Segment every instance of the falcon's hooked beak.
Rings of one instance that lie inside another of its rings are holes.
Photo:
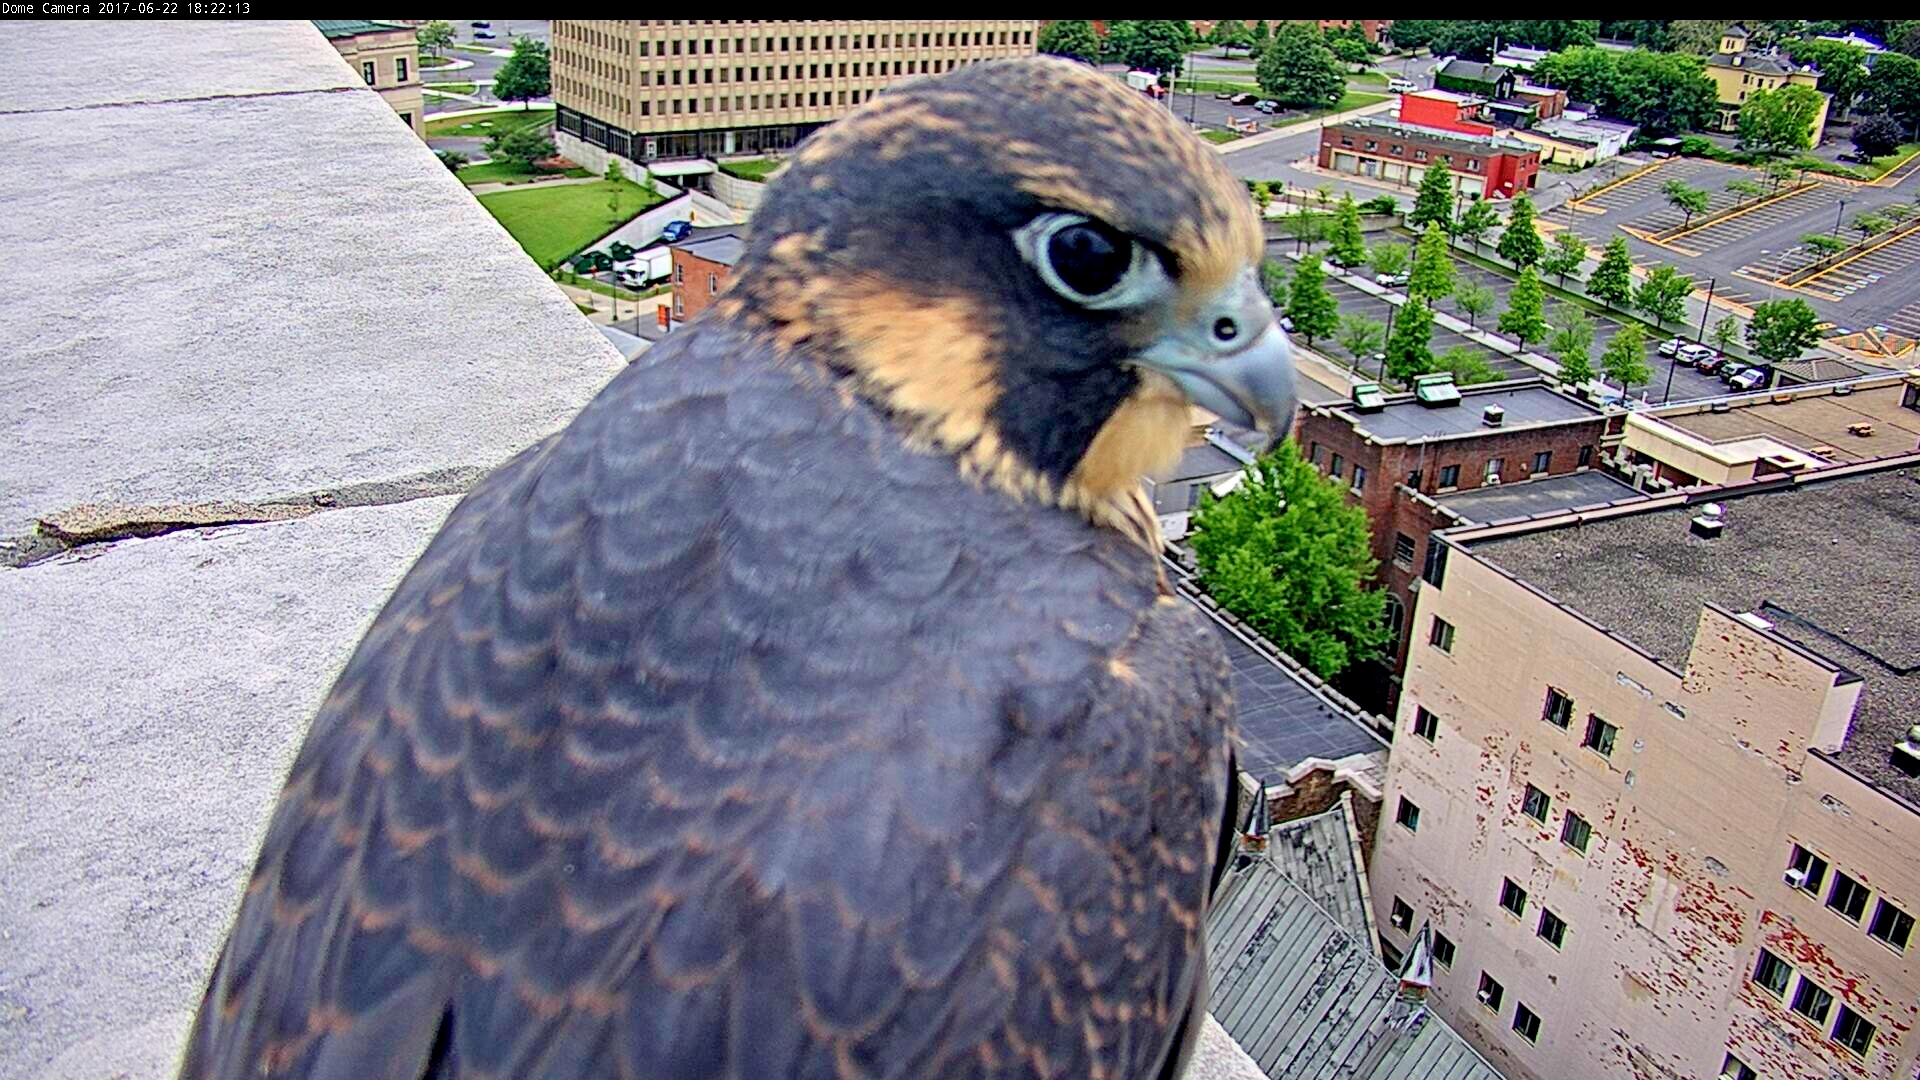
[[[1239,427],[1256,427],[1279,438],[1288,434],[1296,407],[1293,364],[1289,342],[1276,319],[1272,305],[1260,287],[1256,271],[1250,268],[1243,276],[1200,305],[1193,317],[1185,318],[1133,358],[1135,363],[1170,377],[1194,404],[1200,405]]]

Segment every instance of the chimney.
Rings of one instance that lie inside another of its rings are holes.
[[[1908,777],[1920,777],[1920,723],[1910,728],[1905,739],[1894,746],[1890,756],[1890,764]]]
[[[1484,426],[1491,428],[1500,428],[1504,422],[1504,407],[1495,404],[1484,407],[1482,422]]]
[[[1708,503],[1703,506],[1700,513],[1692,518],[1690,530],[1692,535],[1709,540],[1718,538],[1724,530],[1723,508],[1718,503]]]

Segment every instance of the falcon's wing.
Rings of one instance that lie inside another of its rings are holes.
[[[188,1046],[184,1077],[770,1077],[1146,1076],[1161,1060],[1191,992],[1227,765],[1226,668],[1218,640],[1184,602],[1155,598],[1151,565],[1121,540],[1056,512],[1017,507],[958,482],[950,460],[908,453],[879,418],[697,327],[622,374],[566,431],[502,467],[459,506],[374,624],[321,708],[293,768]]]

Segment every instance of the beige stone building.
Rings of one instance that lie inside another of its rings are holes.
[[[1920,891],[1920,587],[1920,454],[1912,454],[1599,509],[1447,532],[1421,590],[1372,868],[1372,899],[1386,945],[1401,950],[1424,923],[1435,929],[1436,1010],[1512,1078],[1911,1079],[1920,1053],[1920,945],[1912,932]]]
[[[552,77],[556,116],[556,141],[562,154],[588,167],[601,170],[610,156],[657,172],[661,163],[787,150],[888,87],[984,60],[1033,54],[1038,22],[1034,20],[848,20],[814,21],[669,20],[554,20],[552,24]]]
[[[1706,60],[1706,74],[1715,82],[1719,105],[1718,123],[1721,130],[1734,131],[1738,129],[1738,115],[1745,101],[1756,92],[1778,90],[1790,84],[1816,90],[1820,73],[1809,65],[1796,66],[1789,59],[1775,53],[1749,50],[1749,33],[1743,25],[1736,23],[1723,32],[1719,50]],[[1817,146],[1823,137],[1831,103],[1830,96],[1823,93],[1810,133],[1811,145]]]
[[[314,24],[362,79],[385,99],[415,134],[424,138],[424,116],[416,29],[412,26],[390,22],[363,20],[312,20]]]

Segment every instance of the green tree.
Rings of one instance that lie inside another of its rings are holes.
[[[1714,347],[1722,354],[1728,353],[1739,338],[1739,330],[1736,318],[1729,314],[1714,324],[1710,335],[1714,343]]]
[[[1552,247],[1540,262],[1542,272],[1556,274],[1561,288],[1565,288],[1567,276],[1577,272],[1587,256],[1587,249],[1584,239],[1569,228],[1559,232]]]
[[[1397,274],[1406,269],[1409,261],[1409,253],[1406,244],[1383,241],[1371,246],[1367,253],[1368,263],[1377,275],[1390,275]]]
[[[549,96],[551,92],[550,52],[547,43],[530,37],[516,39],[512,55],[502,64],[494,78],[492,93],[500,101],[520,101],[525,109],[532,99]]]
[[[1354,65],[1356,72],[1364,70],[1370,59],[1370,54],[1364,40],[1346,36],[1330,37],[1327,42],[1328,49],[1341,63]]]
[[[1090,20],[1060,20],[1052,22],[1040,33],[1036,48],[1039,53],[1059,56],[1092,64],[1098,64],[1101,53],[1101,41]]]
[[[1779,362],[1796,359],[1819,340],[1817,328],[1819,320],[1815,311],[1806,301],[1795,298],[1763,302],[1756,305],[1747,327],[1746,336],[1750,351],[1768,361]]]
[[[1284,308],[1287,302],[1288,290],[1288,271],[1282,259],[1266,258],[1262,260],[1260,272],[1263,288],[1275,306]]]
[[[1474,199],[1468,205],[1455,225],[1455,234],[1470,240],[1476,253],[1485,236],[1498,222],[1498,215],[1489,202],[1479,199]]]
[[[1596,268],[1590,276],[1587,286],[1588,294],[1602,301],[1610,309],[1626,305],[1633,297],[1633,286],[1631,258],[1624,238],[1616,236],[1609,241]]]
[[[1610,340],[1601,358],[1602,368],[1607,377],[1620,384],[1624,395],[1634,386],[1647,383],[1651,377],[1651,371],[1646,361],[1644,333],[1637,324],[1627,324]]]
[[[1408,215],[1407,222],[1411,227],[1422,228],[1431,224],[1445,225],[1451,222],[1454,186],[1450,171],[1442,165],[1434,164],[1426,169],[1421,180],[1413,209]]]
[[[1920,121],[1920,61],[1906,54],[1887,52],[1877,57],[1863,97],[1863,108],[1867,111],[1890,114],[1906,132],[1913,132]]]
[[[1428,225],[1419,240],[1412,262],[1408,286],[1409,295],[1422,297],[1431,304],[1453,293],[1455,285],[1455,275],[1447,238],[1440,224],[1434,223]]]
[[[1862,241],[1887,230],[1892,224],[1886,217],[1872,213],[1857,214],[1850,224],[1851,228],[1861,233]]]
[[[1222,48],[1222,56],[1227,55],[1230,50],[1235,48],[1246,49],[1251,47],[1252,41],[1251,31],[1243,22],[1236,20],[1224,20],[1216,22],[1208,36],[1208,42]]]
[[[1108,55],[1136,69],[1165,73],[1178,70],[1186,54],[1198,44],[1190,22],[1183,20],[1118,20],[1110,23],[1107,44]]]
[[[1577,386],[1593,379],[1594,373],[1590,363],[1590,355],[1595,336],[1594,320],[1576,304],[1557,304],[1551,334],[1548,340],[1548,348],[1560,365],[1560,380],[1564,383]]]
[[[1379,352],[1384,339],[1384,326],[1376,320],[1357,314],[1346,314],[1341,317],[1336,340],[1353,358],[1356,370],[1360,369],[1369,359]]]
[[[1416,376],[1433,370],[1434,358],[1431,348],[1433,318],[1431,310],[1422,300],[1411,299],[1399,309],[1385,347],[1387,374],[1396,381],[1406,385]]]
[[[1545,336],[1547,328],[1544,313],[1544,290],[1537,275],[1530,266],[1521,271],[1508,295],[1506,310],[1501,314],[1498,324],[1500,331],[1516,338],[1523,352],[1528,341],[1538,341]]]
[[[456,173],[470,161],[468,155],[455,151],[440,150],[435,152],[441,163],[451,171]]]
[[[530,171],[535,161],[553,156],[556,152],[553,142],[538,131],[521,128],[504,131],[490,136],[486,144],[486,151],[490,158],[509,162],[515,165],[522,171]]]
[[[1851,246],[1848,242],[1836,236],[1823,232],[1806,234],[1799,240],[1802,244],[1814,250],[1821,259],[1826,259]]]
[[[1333,678],[1352,665],[1376,657],[1388,641],[1384,591],[1367,588],[1378,566],[1371,554],[1371,538],[1365,510],[1347,500],[1344,481],[1323,476],[1291,440],[1284,440],[1247,470],[1246,480],[1234,492],[1217,500],[1206,494],[1193,518],[1193,544],[1202,586],[1219,603],[1322,678]]]
[[[435,56],[440,56],[444,48],[453,42],[455,33],[454,28],[451,23],[445,20],[432,20],[419,26],[415,32],[418,45]]]
[[[1702,57],[1712,55],[1717,51],[1727,25],[1727,19],[1698,19],[1694,20],[1675,20],[1668,24],[1668,47],[1673,50]]]
[[[1690,186],[1679,180],[1669,181],[1661,187],[1664,199],[1668,205],[1684,213],[1683,228],[1690,224],[1691,216],[1695,213],[1704,211],[1709,203],[1709,196],[1706,191]]]
[[[1635,291],[1634,303],[1637,308],[1655,321],[1656,326],[1663,329],[1666,322],[1680,319],[1684,311],[1684,301],[1693,289],[1693,281],[1681,275],[1672,266],[1661,266],[1653,269]]]
[[[1286,231],[1296,239],[1296,254],[1300,251],[1302,244],[1311,244],[1324,239],[1326,228],[1326,218],[1324,214],[1311,212],[1303,202],[1292,214],[1285,215],[1283,220]]]
[[[1357,206],[1350,193],[1343,193],[1341,202],[1336,213],[1330,238],[1330,255],[1333,262],[1343,267],[1354,267],[1364,264],[1366,257],[1364,239],[1361,231]]]
[[[1851,140],[1858,151],[1869,158],[1876,158],[1891,155],[1899,149],[1904,135],[1898,122],[1884,112],[1858,118],[1853,128]]]
[[[1793,177],[1795,170],[1791,165],[1783,161],[1767,161],[1762,167],[1762,171],[1767,178],[1769,185],[1769,193],[1777,193],[1781,185]]]
[[[1764,194],[1765,190],[1763,186],[1757,182],[1743,179],[1736,179],[1727,182],[1724,186],[1725,190],[1737,196],[1736,206],[1743,205],[1748,198],[1756,198]]]
[[[1795,63],[1814,65],[1821,72],[1818,89],[1830,95],[1837,115],[1845,115],[1867,84],[1869,73],[1866,48],[1841,41],[1826,41],[1814,36],[1787,43],[1787,49]]]
[[[1498,298],[1490,287],[1472,278],[1464,278],[1453,289],[1453,300],[1457,309],[1468,317],[1471,327],[1477,328],[1477,318],[1491,311]]]
[[[1497,253],[1519,268],[1530,267],[1539,262],[1545,253],[1545,246],[1535,226],[1535,211],[1531,198],[1523,194],[1512,199],[1508,222],[1496,247]]]
[[[1286,313],[1294,325],[1294,332],[1304,336],[1311,347],[1318,338],[1331,336],[1338,328],[1338,305],[1324,287],[1324,274],[1317,256],[1309,254],[1294,271]]]
[[[1252,197],[1264,220],[1273,201],[1273,194],[1270,185],[1265,181],[1257,181],[1252,185],[1251,192]]]
[[[1818,91],[1805,86],[1789,85],[1771,90],[1759,90],[1751,93],[1739,109],[1738,124],[1741,141],[1746,146],[1769,154],[1784,154],[1810,149],[1812,142],[1813,126],[1820,114],[1824,99]]]
[[[1270,32],[1268,24],[1265,20],[1256,20],[1252,25],[1250,37],[1250,48],[1256,52],[1262,50],[1270,38]]]
[[[1497,380],[1498,375],[1487,362],[1479,349],[1466,345],[1456,345],[1437,357],[1436,370],[1451,372],[1455,383],[1462,386]]]
[[[1707,128],[1718,118],[1718,93],[1714,81],[1706,75],[1703,56],[1637,49],[1622,53],[1602,48],[1581,46],[1566,49],[1539,61],[1531,75],[1534,81],[1566,90],[1572,99],[1595,102],[1604,114],[1634,122],[1651,138]]]
[[[1275,26],[1271,39],[1261,52],[1255,71],[1256,81],[1264,94],[1284,105],[1309,108],[1331,106],[1339,101],[1346,93],[1345,74],[1340,62],[1328,48],[1316,26],[1310,23],[1284,22]]]

